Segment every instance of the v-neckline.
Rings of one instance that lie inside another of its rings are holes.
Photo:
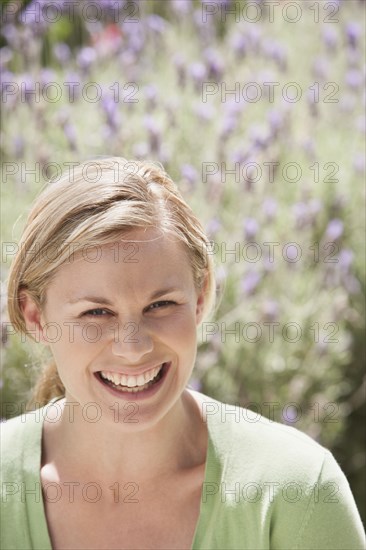
[[[200,508],[191,546],[190,550],[196,550],[196,545],[202,528],[201,526],[204,522],[204,517],[206,514],[208,506],[203,500],[203,493],[208,482],[208,472],[213,471],[214,451],[214,447],[212,439],[211,427],[211,415],[206,415],[206,421],[208,437],[205,467],[200,497]],[[48,550],[53,550],[51,540],[49,529],[46,516],[45,507],[42,488],[41,475],[42,455],[45,413],[43,412],[40,429],[40,436],[37,460],[38,468],[37,482],[39,483],[40,491],[39,522],[36,523],[43,526],[42,527],[41,531],[47,533],[48,541]],[[58,400],[62,399],[64,397],[54,397],[44,407],[43,411]]]

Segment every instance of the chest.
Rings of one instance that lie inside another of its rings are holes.
[[[199,519],[202,484],[202,473],[195,472],[188,479],[167,483],[156,484],[154,490],[132,482],[106,484],[91,481],[83,483],[74,482],[50,483],[41,474],[45,512],[53,550],[66,549],[111,550],[122,549],[170,549],[191,550],[196,527]]]

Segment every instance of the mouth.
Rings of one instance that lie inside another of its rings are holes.
[[[130,382],[129,385],[118,383],[118,378],[113,377],[114,379],[113,381],[107,378],[102,370],[95,373],[96,378],[104,385],[110,388],[115,392],[126,394],[142,394],[151,393],[153,387],[157,387],[161,381],[165,378],[166,374],[171,363],[169,362],[162,363],[162,364],[157,373],[151,380],[141,385],[133,385],[132,386]],[[120,382],[125,382],[125,379],[120,378]]]

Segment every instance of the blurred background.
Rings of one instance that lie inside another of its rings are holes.
[[[72,164],[102,155],[116,155],[131,159],[153,159],[161,162],[205,227],[211,240],[220,298],[217,309],[199,331],[199,346],[191,387],[226,403],[235,403],[302,430],[332,451],[348,479],[365,523],[365,257],[364,253],[365,147],[365,2],[357,0],[323,2],[207,1],[49,1],[3,2],[0,43],[2,103],[1,151],[2,157],[2,355],[1,394],[3,419],[20,413],[42,364],[43,352],[10,329],[6,309],[6,279],[11,261],[33,199],[50,178],[56,178]]]

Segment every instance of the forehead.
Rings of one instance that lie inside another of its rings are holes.
[[[85,247],[79,251],[58,269],[50,285],[50,289],[64,290],[68,292],[79,291],[103,289],[111,291],[118,291],[123,286],[125,291],[143,291],[160,284],[172,286],[190,284],[193,279],[192,271],[187,250],[184,244],[174,236],[150,228],[135,231],[124,234],[111,243]]]

